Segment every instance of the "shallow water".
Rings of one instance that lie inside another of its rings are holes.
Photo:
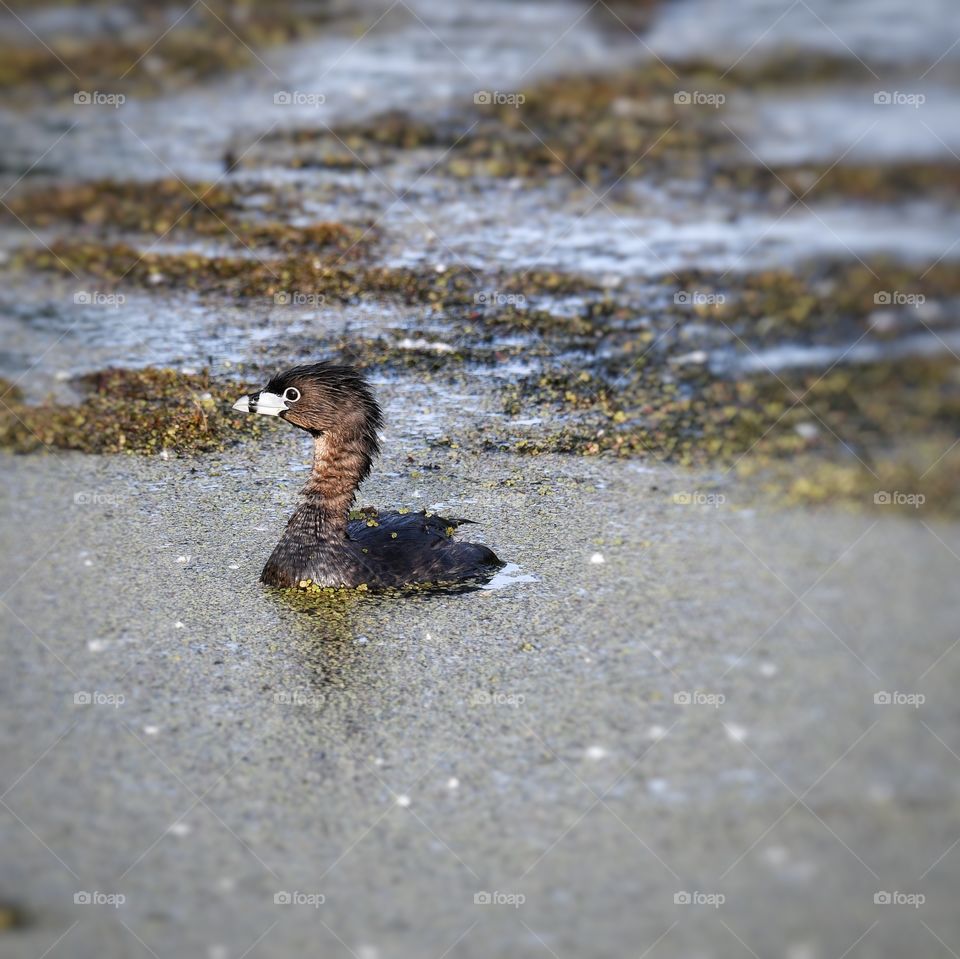
[[[12,658],[2,677],[9,809],[7,897],[31,910],[30,925],[5,942],[6,955],[35,957],[61,934],[71,956],[128,956],[130,929],[153,950],[234,956],[262,936],[261,955],[287,956],[321,940],[334,955],[407,956],[440,953],[460,936],[459,955],[540,955],[545,941],[557,954],[604,956],[668,934],[656,948],[662,956],[740,955],[728,926],[759,955],[795,954],[830,959],[878,920],[884,929],[862,956],[900,956],[918,939],[916,913],[872,904],[877,890],[925,891],[922,918],[944,938],[955,936],[956,860],[948,854],[958,773],[937,737],[952,747],[950,644],[954,641],[956,524],[923,525],[887,514],[792,513],[741,500],[738,484],[722,477],[579,459],[465,455],[414,478],[397,431],[389,432],[386,458],[362,500],[414,506],[463,499],[475,531],[521,570],[509,588],[405,598],[367,596],[333,604],[280,597],[254,582],[292,504],[299,477],[287,475],[285,460],[303,445],[289,431],[202,461],[59,455],[5,462],[3,550],[3,619]],[[923,709],[873,704],[878,689],[923,692]],[[125,895],[121,909],[73,904],[77,889]],[[675,497],[696,488],[725,492],[720,506],[683,505]],[[274,896],[293,891],[324,896],[321,906],[277,907]],[[683,891],[724,895],[722,909],[676,904]],[[518,907],[476,905],[475,895],[492,890],[523,898]],[[390,407],[403,396],[384,385]]]
[[[223,173],[223,149],[236,137],[250,144],[271,129],[356,119],[396,107],[420,112],[486,88],[513,89],[551,69],[601,67],[610,63],[610,47],[598,30],[581,21],[580,29],[567,29],[582,18],[583,8],[575,2],[542,3],[496,0],[476,9],[439,0],[413,0],[399,4],[365,1],[330,36],[262,54],[262,68],[174,96],[148,100],[131,99],[120,109],[91,110],[79,115],[70,105],[38,115],[33,125],[18,114],[0,115],[0,128],[14,133],[25,154],[34,157],[39,144],[50,147],[42,167],[84,177],[111,176],[147,178],[175,173],[186,178],[215,178]],[[293,98],[278,111],[273,95],[283,91],[315,97],[309,104]],[[55,146],[52,130],[65,135]]]
[[[960,145],[951,78],[960,58],[943,40],[958,15],[947,2],[927,0],[907,19],[892,2],[881,7],[858,0],[837,5],[797,3],[783,7],[759,0],[728,9],[691,0],[665,6],[641,40],[575,4],[505,3],[478,12],[456,5],[420,0],[415,4],[364,8],[363,23],[373,29],[360,41],[356,22],[344,18],[320,39],[264,55],[265,67],[173,96],[131,100],[116,111],[54,107],[9,113],[13,149],[43,157],[28,177],[51,171],[78,177],[109,175],[223,177],[222,154],[229,145],[238,150],[269,130],[358,119],[396,106],[430,118],[478,89],[517,90],[550,73],[611,69],[661,56],[705,55],[733,66],[767,56],[777,49],[823,51],[858,62],[869,59],[860,87],[841,81],[770,95],[747,91],[723,106],[723,120],[742,139],[745,164],[810,160],[885,163],[912,158],[949,158]],[[854,259],[886,254],[917,263],[960,258],[960,212],[920,200],[900,205],[800,202],[785,210],[763,211],[752,198],[693,196],[682,182],[650,190],[643,182],[612,194],[555,178],[539,185],[508,181],[478,181],[470,187],[430,171],[444,151],[419,151],[373,172],[291,171],[270,164],[268,148],[257,170],[230,175],[247,184],[288,182],[302,191],[303,216],[356,219],[359,212],[375,218],[384,234],[378,255],[386,265],[466,264],[477,271],[551,269],[614,283],[644,307],[645,279],[693,268],[727,273],[796,265],[813,258]],[[89,284],[82,280],[47,291],[47,283],[8,288],[1,322],[8,345],[0,356],[0,374],[37,364],[36,382],[104,364],[239,363],[251,347],[281,356],[285,339],[318,330],[393,328],[399,341],[430,338],[410,310],[379,319],[383,305],[327,306],[313,313],[281,312],[261,303],[253,323],[245,306],[130,292],[117,309],[85,309],[70,301]],[[929,99],[919,108],[874,105],[873,93],[883,82],[914,75]],[[316,107],[276,107],[272,98],[277,88],[325,93],[325,102]],[[38,240],[15,229],[5,235],[4,246]],[[218,247],[202,243],[194,247],[214,254]]]
[[[704,56],[726,65],[749,56],[768,56],[782,50],[830,53],[858,61],[866,76],[873,76],[871,69],[888,70],[898,64],[923,63],[925,68],[937,60],[948,65],[960,63],[960,53],[951,41],[960,31],[960,12],[950,0],[930,0],[906,5],[896,0],[807,0],[784,4],[774,0],[753,0],[723,7],[706,0],[683,0],[665,7],[643,40],[654,52],[665,57]]]
[[[932,331],[905,336],[880,343],[872,342],[854,342],[838,346],[817,346],[785,345],[755,352],[737,354],[719,351],[705,358],[714,371],[727,375],[771,372],[776,373],[791,369],[820,369],[829,368],[841,362],[848,364],[864,364],[897,359],[934,356],[960,350],[960,331],[950,331],[942,335]]]

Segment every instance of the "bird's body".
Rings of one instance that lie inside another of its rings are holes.
[[[363,377],[353,368],[320,364],[292,369],[272,379],[266,389],[239,400],[234,409],[280,416],[314,435],[314,461],[310,480],[303,490],[303,497],[263,570],[261,580],[270,586],[291,587],[307,582],[321,586],[379,589],[426,583],[450,583],[488,575],[503,562],[485,545],[459,542],[452,537],[457,527],[470,520],[448,519],[429,513],[365,510],[360,518],[350,519],[349,511],[357,488],[369,472],[374,455],[379,451],[380,409]]]
[[[475,577],[501,563],[487,546],[453,540],[454,530],[465,521],[421,512],[401,513],[397,511],[374,512],[362,519],[349,520],[345,540],[339,538],[332,543],[316,533],[315,512],[302,504],[291,518],[286,532],[265,566],[262,580],[274,586],[295,586],[305,581],[321,586],[362,586],[379,589],[422,583],[452,582]]]

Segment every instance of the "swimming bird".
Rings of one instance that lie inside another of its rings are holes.
[[[301,500],[261,574],[261,582],[276,587],[293,587],[308,581],[319,586],[385,588],[421,583],[450,583],[487,576],[504,563],[485,545],[457,541],[453,537],[456,527],[471,520],[445,518],[425,512],[375,511],[361,519],[350,519],[350,510],[357,488],[368,475],[380,447],[379,435],[384,421],[381,410],[365,377],[353,367],[320,363],[292,368],[273,377],[263,389],[240,398],[232,408],[240,412],[276,416],[309,433],[315,439],[311,477],[301,492]]]

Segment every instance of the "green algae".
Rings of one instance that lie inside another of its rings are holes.
[[[276,162],[278,147],[286,151],[280,155],[286,164],[293,168],[358,169],[372,168],[384,164],[399,152],[427,147],[449,147],[455,143],[460,132],[458,120],[431,121],[416,118],[403,110],[390,110],[378,114],[370,121],[345,123],[332,128],[294,128],[270,133],[234,161],[238,168],[248,168]]]
[[[402,348],[391,337],[308,337],[285,344],[291,357],[332,356],[363,368],[447,376],[464,365],[493,367],[509,357],[542,359],[545,371],[502,388],[506,428],[486,427],[447,445],[505,449],[532,455],[545,452],[656,458],[682,465],[733,464],[745,457],[762,464],[810,453],[826,461],[891,457],[903,438],[927,431],[936,443],[960,429],[956,367],[949,358],[835,367],[826,373],[798,371],[730,379],[711,373],[702,362],[677,364],[687,342],[658,337],[655,328],[636,328],[637,308],[598,292],[570,316],[531,307],[478,307],[476,290],[495,283],[458,266],[436,271],[350,265],[336,268],[300,257],[261,263],[235,258],[150,254],[141,257],[133,248],[75,244],[30,253],[32,264],[57,267],[59,260],[107,280],[187,287],[242,296],[264,296],[281,289],[308,289],[342,301],[371,294],[442,309],[457,325],[456,347],[446,352]],[[890,335],[878,321],[877,290],[922,291],[933,302],[960,296],[960,279],[950,265],[936,264],[919,279],[915,266],[879,260],[869,263],[812,262],[799,268],[720,277],[703,270],[663,279],[665,321],[682,325],[691,315],[727,334],[731,349],[744,355],[768,345],[851,342],[868,332],[880,340]],[[577,278],[548,273],[529,274],[530,292],[585,292]],[[725,294],[724,301],[703,307],[677,303],[671,295],[678,287]],[[510,431],[509,419],[535,414],[544,421],[536,430]],[[585,351],[573,370],[556,365],[555,354],[578,347]],[[505,347],[494,335],[501,330],[526,335],[522,343]],[[519,276],[500,276],[494,287],[524,289]]]
[[[65,223],[80,227],[116,229],[161,234],[178,224],[185,228],[195,229],[214,220],[231,216],[237,209],[236,200],[226,187],[209,183],[182,181],[176,178],[164,178],[147,182],[102,180],[73,184],[60,184],[19,194],[7,200],[5,205],[14,216],[30,226],[41,227]]]
[[[528,295],[587,292],[596,288],[591,282],[576,277],[542,270],[485,279],[466,266],[456,265],[439,269],[354,265],[339,257],[288,256],[281,259],[255,259],[237,256],[211,256],[199,253],[168,253],[142,252],[129,243],[61,239],[45,247],[21,249],[14,258],[14,266],[72,274],[85,273],[111,284],[125,283],[153,288],[174,286],[242,297],[271,297],[286,291],[308,292],[344,302],[370,294],[397,296],[407,302],[476,308],[488,287],[505,290],[524,289]]]
[[[711,174],[712,187],[758,194],[768,198],[783,194],[774,205],[792,204],[798,201],[839,201],[885,203],[906,202],[921,196],[936,196],[939,202],[955,207],[960,193],[960,164],[935,161],[900,162],[873,165],[860,163],[806,163],[787,165],[758,166],[746,164],[724,164]]]
[[[20,267],[82,272],[114,284],[193,289],[210,295],[257,299],[299,290],[344,303],[363,297],[393,298],[443,313],[458,331],[452,352],[401,349],[387,337],[305,340],[292,347],[305,357],[333,354],[359,366],[432,375],[523,356],[543,359],[545,370],[504,389],[505,426],[488,425],[438,445],[498,448],[534,455],[544,452],[655,458],[682,465],[709,463],[767,476],[791,501],[861,500],[879,477],[898,488],[923,486],[937,502],[952,502],[958,487],[954,457],[948,454],[926,474],[911,461],[905,438],[927,434],[932,451],[948,447],[958,427],[955,366],[947,360],[897,362],[728,380],[709,372],[701,362],[678,363],[691,344],[637,327],[642,305],[620,301],[583,278],[545,271],[480,277],[464,266],[414,269],[370,265],[370,239],[361,228],[332,222],[297,227],[279,219],[252,219],[237,188],[169,180],[143,184],[96,183],[22,195],[9,204],[20,220],[38,227],[74,226],[77,233],[42,250],[21,250],[15,261]],[[694,89],[719,99],[743,87],[771,89],[852,79],[850,61],[788,55],[774,62],[750,60],[722,73],[712,63],[651,64],[606,75],[552,78],[524,90],[522,104],[466,104],[431,122],[397,111],[333,128],[286,131],[265,137],[264,152],[289,144],[294,166],[374,166],[407,151],[433,147],[449,151],[436,170],[454,177],[576,178],[595,185],[624,177],[695,178],[708,189],[736,191],[774,206],[804,198],[889,202],[931,192],[950,197],[958,184],[958,167],[943,163],[802,165],[765,168],[751,165],[722,123],[721,110],[676,101],[677,91]],[[876,340],[897,336],[910,325],[891,313],[877,295],[892,291],[941,301],[960,295],[960,280],[951,265],[938,264],[923,273],[906,263],[831,263],[733,276],[689,269],[660,283],[667,300],[656,312],[682,329],[691,317],[721,333],[741,356],[766,345],[851,343],[867,332]],[[167,234],[212,237],[262,251],[264,257],[142,252],[129,236],[118,242],[116,233]],[[484,298],[489,288],[533,298],[540,294],[585,296],[589,301],[569,315],[532,305],[490,305]],[[721,302],[679,305],[668,295],[682,289],[718,294]],[[508,419],[535,413],[545,422],[533,430],[510,429]],[[581,352],[572,372],[549,358],[566,350]],[[526,346],[503,346],[496,338],[505,331],[527,337]],[[808,462],[802,477],[791,476],[784,463]],[[241,163],[259,163],[256,150]]]
[[[4,378],[0,378],[0,400],[9,403],[18,403],[23,400],[23,395],[22,391],[18,385]]]
[[[509,94],[507,102],[461,103],[431,120],[393,109],[364,120],[327,128],[310,127],[275,132],[240,161],[245,167],[285,163],[291,167],[373,168],[390,163],[405,151],[434,147],[442,156],[435,170],[458,179],[515,178],[538,181],[558,177],[595,187],[624,179],[695,180],[714,192],[728,191],[740,198],[753,197],[775,207],[805,199],[899,201],[930,191],[955,204],[960,167],[948,162],[903,161],[891,164],[812,162],[795,165],[764,166],[749,156],[723,120],[725,107],[746,89],[758,93],[870,79],[856,59],[789,50],[774,59],[745,58],[731,68],[697,59],[666,63],[656,61],[600,75],[576,75],[551,78]]]
[[[780,491],[792,501],[814,502],[842,498],[868,505],[869,495],[881,489],[921,493],[941,510],[960,511],[960,453],[950,450],[960,427],[960,370],[951,357],[845,366],[828,372],[802,371],[735,381],[712,376],[704,370],[676,383],[665,378],[662,370],[649,365],[620,378],[596,381],[589,374],[558,372],[520,382],[506,390],[504,409],[509,416],[534,412],[564,426],[532,437],[477,437],[488,446],[534,455],[549,452],[638,457],[682,465],[735,467],[745,474],[773,476]],[[799,475],[797,462],[817,464]],[[920,452],[916,451],[916,437],[925,437]]]
[[[220,184],[165,178],[146,182],[105,180],[56,186],[22,193],[6,202],[7,214],[28,227],[42,228],[72,226],[71,240],[76,243],[80,237],[109,242],[120,233],[131,233],[173,240],[207,236],[247,250],[261,250],[288,255],[318,253],[356,258],[368,252],[378,233],[370,224],[350,225],[334,222],[320,222],[300,226],[262,216],[276,212],[274,199],[261,207],[261,217],[255,220],[244,206],[242,192]]]
[[[663,310],[680,320],[694,316],[708,324],[723,326],[744,337],[751,345],[780,343],[802,337],[804,343],[823,342],[836,343],[843,335],[854,339],[869,330],[874,336],[885,336],[882,325],[876,323],[877,312],[896,304],[892,301],[913,298],[917,303],[944,302],[960,295],[960,274],[952,263],[938,262],[926,268],[887,258],[878,258],[868,261],[813,261],[792,269],[782,268],[726,276],[703,270],[686,270],[663,277],[663,284],[671,293],[696,291],[700,298],[689,296],[680,304],[671,295]]]
[[[677,363],[689,346],[684,339],[660,341],[651,349],[652,332],[603,326],[601,341],[608,355],[603,361],[579,360],[572,368],[550,363],[545,371],[504,387],[503,409],[508,418],[537,416],[545,424],[536,430],[484,429],[471,438],[482,446],[533,455],[549,452],[648,458],[680,465],[720,466],[768,476],[790,501],[842,500],[867,506],[874,490],[916,491],[941,510],[960,510],[960,455],[949,451],[960,430],[960,367],[948,352],[935,357],[842,364],[826,369],[785,371],[727,378],[710,370],[703,361]],[[878,260],[871,263],[810,263],[795,271],[777,270],[722,278],[703,270],[664,279],[666,288],[726,293],[724,302],[700,307],[676,304],[670,295],[662,311],[681,325],[692,316],[730,334],[731,348],[748,358],[766,346],[854,343],[867,334],[880,341],[923,327],[909,309],[889,307],[889,291],[925,296],[930,302],[950,302],[960,295],[960,278],[951,264],[938,264],[922,272],[908,264]],[[799,477],[786,465],[802,461],[817,465]],[[918,436],[926,439],[919,454],[915,448]]]
[[[843,58],[795,53],[782,59],[739,63],[730,70],[703,59],[668,63],[656,60],[627,69],[602,74],[553,77],[486,103],[462,103],[429,122],[402,111],[386,111],[367,120],[328,128],[304,128],[273,133],[262,148],[243,161],[252,167],[276,159],[270,147],[281,143],[291,147],[290,166],[373,167],[389,162],[402,151],[436,147],[444,152],[438,169],[459,179],[572,177],[594,186],[624,177],[695,177],[707,183],[754,177],[756,188],[767,186],[768,171],[744,165],[743,150],[722,121],[722,107],[745,86],[760,89],[835,81],[863,71]],[[845,175],[830,171],[835,190]]]
[[[755,482],[760,490],[768,496],[789,505],[843,505],[860,510],[879,512],[895,511],[914,516],[926,516],[932,513],[960,516],[960,456],[949,449],[951,441],[945,433],[920,443],[912,443],[897,450],[895,455],[861,462],[855,459],[845,462],[826,460],[810,455],[801,455],[791,462],[745,461],[737,466],[738,475]]]
[[[684,79],[721,79],[737,88],[755,91],[766,91],[786,88],[792,91],[799,87],[810,87],[825,84],[869,82],[877,79],[863,62],[854,57],[815,51],[801,47],[783,47],[778,49],[775,56],[761,55],[740,58],[732,64],[718,62],[705,58],[671,62],[671,67]]]
[[[162,287],[187,288],[206,292],[247,297],[273,296],[292,289],[343,299],[359,296],[363,289],[353,271],[328,266],[322,259],[295,257],[283,260],[259,260],[236,256],[210,256],[199,253],[144,253],[128,243],[120,242],[113,243],[59,240],[45,248],[21,251],[15,261],[17,266],[62,272],[83,272],[111,284],[125,283],[153,288]]]
[[[88,37],[63,34],[45,37],[44,43],[3,43],[0,47],[0,89],[35,89],[59,96],[80,89],[107,91],[133,91],[142,96],[189,85],[258,63],[256,51],[304,38],[328,25],[332,18],[328,4],[305,4],[284,0],[265,5],[247,1],[208,0],[184,11],[165,3],[136,4],[128,26],[109,37]]]
[[[326,128],[302,128],[272,134],[267,145],[286,144],[293,148],[290,165],[299,167],[322,166],[373,167],[387,162],[403,151],[435,146],[444,152],[437,169],[455,177],[512,177],[537,178],[568,173],[591,184],[646,170],[670,154],[675,165],[678,152],[700,150],[708,141],[718,144],[730,139],[716,120],[673,99],[679,88],[676,74],[665,63],[655,63],[610,75],[550,79],[511,95],[511,103],[463,103],[445,115],[428,122],[402,111],[386,111],[367,120]],[[244,165],[275,162],[275,151],[261,148],[244,159]],[[716,71],[711,90],[719,91],[725,87]]]
[[[188,374],[169,369],[147,369],[136,370],[110,369],[76,378],[72,383],[85,397],[76,405],[51,402],[26,404],[16,390],[5,389],[0,397],[0,448],[23,454],[45,449],[77,450],[89,453],[133,453],[144,454],[209,452],[246,436],[258,435],[270,426],[258,418],[232,412],[230,406],[244,390],[240,385],[215,382],[208,373]]]

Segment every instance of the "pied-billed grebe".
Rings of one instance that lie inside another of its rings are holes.
[[[382,512],[367,519],[349,520],[349,512],[356,490],[370,471],[373,457],[379,452],[379,435],[383,414],[363,376],[354,368],[321,363],[293,368],[272,378],[264,389],[239,399],[234,410],[280,417],[314,436],[314,457],[311,478],[302,491],[302,500],[262,572],[261,581],[271,586],[288,587],[309,581],[320,586],[385,588],[417,583],[448,583],[488,575],[504,563],[485,545],[459,542],[452,538],[453,529],[467,520],[448,519],[425,513]]]

